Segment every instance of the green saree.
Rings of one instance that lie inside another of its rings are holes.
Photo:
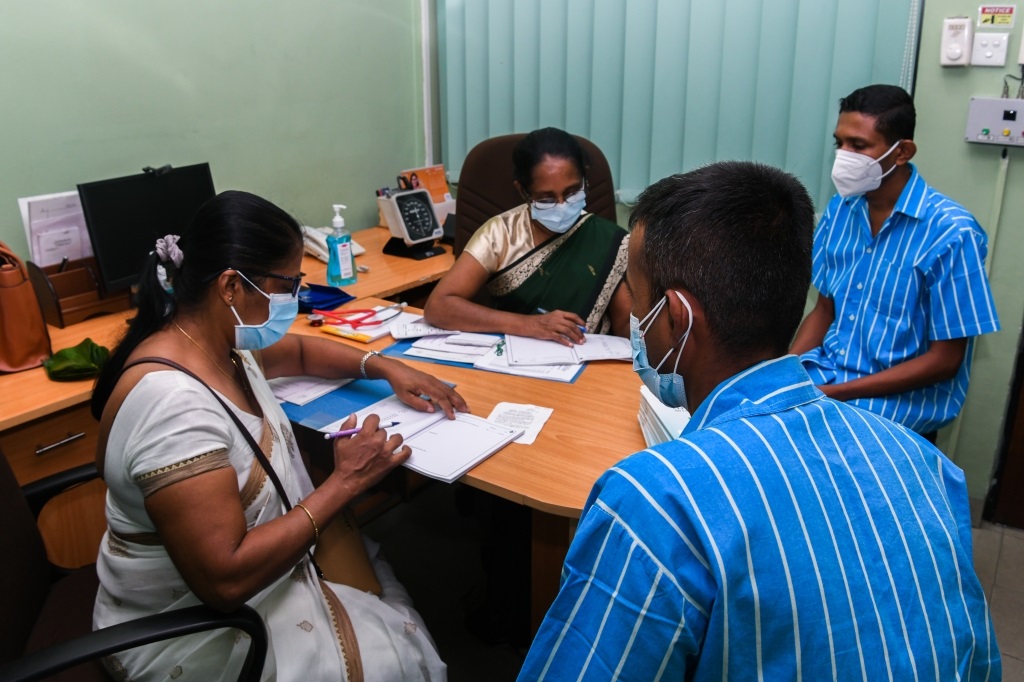
[[[570,230],[545,242],[494,274],[486,285],[494,307],[501,310],[523,314],[534,314],[538,309],[571,311],[584,319],[589,332],[606,333],[611,329],[606,313],[613,294],[625,273],[627,259],[628,233],[616,224],[597,215],[585,214]]]

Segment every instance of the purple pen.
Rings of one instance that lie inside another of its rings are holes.
[[[324,434],[324,439],[333,439],[353,435],[361,430],[362,426]],[[378,426],[379,429],[391,428],[400,424],[400,422],[394,421],[380,423]]]

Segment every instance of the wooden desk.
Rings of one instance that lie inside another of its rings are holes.
[[[48,379],[42,367],[0,377],[0,446],[21,485],[94,460],[98,434],[98,424],[91,416],[88,405],[94,381],[54,382]],[[51,560],[60,566],[75,567],[95,562],[100,538],[106,527],[104,513],[105,485],[97,480],[82,485],[50,502],[40,515],[39,524]],[[53,351],[76,345],[87,337],[99,344],[112,349],[126,329],[126,320],[130,313],[125,311],[62,328],[49,327]]]
[[[474,413],[486,417],[498,402],[506,401],[554,407],[555,411],[532,446],[511,444],[463,476],[462,482],[533,509],[532,559],[533,611],[536,625],[557,593],[559,572],[578,517],[594,482],[608,467],[645,446],[637,420],[639,382],[627,362],[592,362],[572,385],[436,364],[405,360],[429,373],[455,383]],[[98,426],[87,413],[92,380],[66,383],[50,382],[41,368],[0,377],[0,444],[22,484],[93,459]],[[97,510],[102,535],[103,489],[100,485],[44,526],[51,557],[65,565],[79,565],[95,559],[96,523]],[[125,329],[125,320],[132,313],[121,313],[50,331],[55,350],[74,345],[86,337],[112,348]],[[382,350],[392,342],[390,335],[368,345],[320,333],[301,318],[292,327],[293,332],[323,337],[364,349]],[[87,434],[62,449],[38,458],[33,445],[60,440],[71,426]],[[360,306],[385,303],[373,298],[359,301]]]
[[[560,571],[579,516],[591,488],[603,472],[623,458],[646,447],[637,419],[640,384],[628,362],[590,362],[572,385],[418,361],[402,360],[444,380],[454,382],[474,414],[486,417],[499,401],[554,407],[554,411],[533,445],[510,444],[463,476],[461,482],[533,509],[532,554],[532,610],[535,629],[557,593]],[[394,342],[389,335],[368,345],[317,332],[302,320],[293,325],[292,332],[319,335],[366,350],[381,350]],[[360,306],[377,304],[381,301],[363,300]]]
[[[377,226],[354,232],[353,237],[367,252],[355,258],[357,265],[367,265],[371,270],[366,273],[359,273],[356,284],[343,287],[345,291],[358,299],[370,297],[385,298],[396,296],[411,289],[438,281],[452,266],[455,260],[450,245],[443,245],[447,253],[420,261],[383,254],[382,248],[391,236],[387,228]],[[306,275],[306,281],[317,284],[326,284],[326,264],[308,255],[304,258],[302,267]]]

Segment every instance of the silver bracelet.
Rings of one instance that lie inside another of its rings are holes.
[[[361,359],[360,364],[360,374],[363,379],[370,379],[366,371],[366,362],[373,356],[377,356],[381,354],[378,351],[372,350],[365,353]]]

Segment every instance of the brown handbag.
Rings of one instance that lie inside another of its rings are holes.
[[[7,245],[0,241],[0,373],[16,372],[40,366],[51,354],[51,346],[47,327],[44,321],[41,309],[28,276],[26,267]]]

